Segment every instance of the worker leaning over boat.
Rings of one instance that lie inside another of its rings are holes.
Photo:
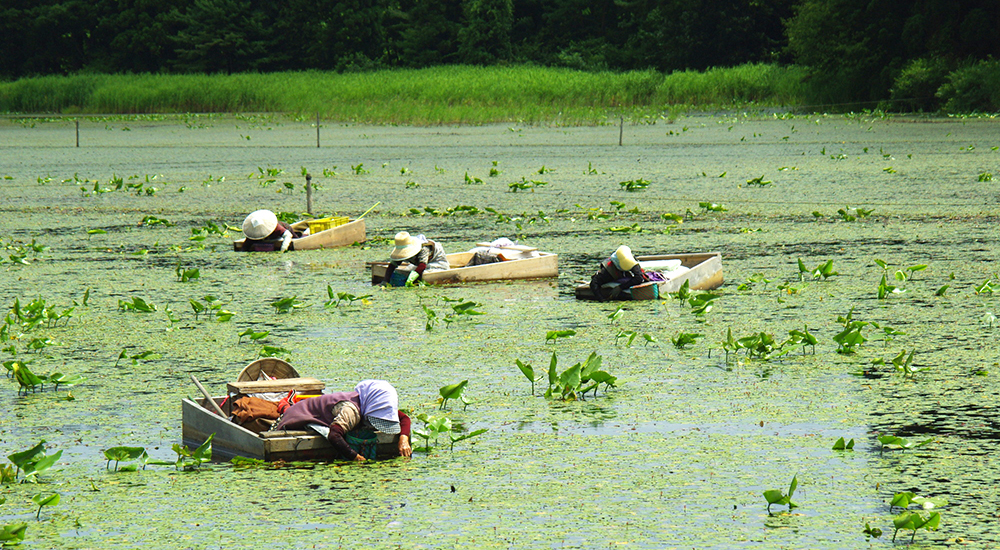
[[[622,245],[608,258],[602,262],[598,271],[592,278],[590,282],[590,288],[596,298],[601,301],[617,298],[620,293],[636,285],[643,283],[646,279],[643,269],[633,256],[629,246]],[[618,284],[615,288],[605,289],[603,285],[613,282]]]
[[[290,225],[277,219],[276,215],[271,210],[257,210],[248,215],[244,221],[242,227],[243,232],[246,237],[243,246],[243,251],[253,251],[259,242],[266,240],[274,241],[281,240],[280,251],[288,251],[295,233]]]
[[[450,265],[443,247],[438,243],[428,240],[421,235],[414,237],[405,231],[396,234],[394,240],[394,247],[390,255],[390,260],[383,278],[379,284],[389,284],[396,269],[405,262],[414,266],[408,277],[406,282],[412,282],[420,278],[424,272],[443,271],[449,269]]]
[[[358,383],[354,391],[329,393],[302,400],[286,408],[276,423],[275,430],[301,429],[310,428],[327,438],[339,454],[344,458],[362,462],[366,461],[366,457],[351,446],[351,442],[374,441],[374,430],[390,435],[399,434],[398,449],[400,456],[410,457],[412,453],[410,442],[410,418],[398,408],[398,396],[394,387],[385,380],[365,380]],[[368,458],[374,458],[375,446],[371,446]]]

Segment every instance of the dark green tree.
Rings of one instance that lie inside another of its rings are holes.
[[[268,42],[264,12],[252,2],[237,0],[194,0],[192,4],[184,13],[179,15],[179,22],[183,27],[174,38],[177,55],[177,59],[173,64],[174,69],[184,72],[215,73],[230,73],[257,70],[260,66],[260,61],[266,54]]]
[[[511,59],[511,42],[510,38],[513,22],[513,7],[512,0],[463,0],[463,11],[465,22],[458,34],[458,51],[461,62],[469,64],[487,65]]]
[[[418,68],[436,65],[454,63],[458,61],[458,34],[463,22],[462,0],[411,0],[401,5],[401,9],[393,23],[393,50],[397,56],[396,63],[401,66]]]

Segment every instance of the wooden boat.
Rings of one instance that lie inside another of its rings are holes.
[[[472,266],[467,266],[475,254],[475,250],[447,255],[450,266],[447,270],[423,273],[422,282],[430,284],[448,284],[452,283],[543,278],[558,276],[557,254],[540,251],[536,248],[522,245],[514,245],[503,247],[492,247],[492,250],[499,252],[508,259],[499,262]],[[372,284],[377,284],[383,279],[389,262],[371,262]],[[395,271],[404,273],[409,272],[411,265],[403,264]],[[478,243],[479,247],[490,248],[490,243]]]
[[[720,253],[692,253],[690,254],[656,255],[635,257],[646,271],[659,271],[667,280],[662,282],[646,282],[619,293],[618,300],[645,300],[654,299],[679,290],[687,281],[691,290],[708,290],[720,287],[723,283],[723,273]],[[596,299],[587,282],[576,287],[575,294],[577,299]],[[611,290],[617,283],[609,283],[601,287]]]
[[[334,227],[292,240],[289,250],[304,250],[330,248],[348,246],[358,242],[363,242],[366,238],[366,231],[364,218],[349,221],[348,223]],[[271,251],[280,250],[281,240],[262,240],[254,243],[255,251]],[[313,220],[303,220],[291,225],[292,229],[296,231],[304,231]],[[241,239],[234,242],[234,251],[242,251],[245,239]]]
[[[212,450],[213,459],[229,460],[236,456],[275,461],[340,460],[329,441],[312,430],[275,430],[256,433],[229,420],[232,402],[239,394],[265,392],[286,392],[290,390],[307,393],[319,393],[324,387],[323,383],[313,378],[302,378],[284,361],[270,358],[256,361],[245,368],[236,382],[227,384],[228,395],[212,398],[226,416],[219,416],[205,398],[197,399],[182,398],[182,443],[192,449],[200,445],[213,433]],[[398,435],[378,434],[377,458],[389,458],[398,455]],[[261,370],[280,377],[274,380],[257,380],[257,375]]]

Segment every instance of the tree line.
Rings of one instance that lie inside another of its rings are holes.
[[[930,98],[951,71],[1000,54],[1000,41],[993,35],[1000,26],[1000,9],[996,0],[4,0],[0,6],[0,79],[79,73],[223,73],[319,70],[362,71],[399,67],[416,68],[452,64],[490,65],[520,63],[568,67],[591,71],[654,70],[664,72],[733,66],[751,62],[792,63],[808,67],[816,89],[834,97],[857,100],[883,99],[900,94]]]

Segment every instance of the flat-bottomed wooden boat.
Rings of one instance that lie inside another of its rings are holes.
[[[365,241],[366,237],[365,222],[363,218],[352,220],[345,224],[337,226],[302,237],[293,239],[289,250],[305,250],[342,247]],[[262,240],[254,244],[259,251],[272,251],[280,249],[280,240],[266,241]],[[296,231],[303,231],[308,227],[308,223],[314,220],[303,220],[291,225],[292,229]],[[234,251],[242,251],[246,239],[241,239],[234,242]]]
[[[532,247],[516,245],[507,247],[492,248],[492,250],[512,257],[504,261],[473,266],[468,266],[476,251],[446,254],[451,267],[447,270],[423,273],[422,282],[429,284],[446,284],[468,282],[547,278],[558,276],[557,254],[539,251]],[[377,284],[384,278],[389,262],[371,262],[372,284]],[[403,264],[398,270],[409,271],[408,264]],[[488,248],[490,243],[482,243],[481,247]]]
[[[268,358],[252,362],[240,373],[237,382],[227,384],[228,395],[212,398],[226,416],[218,415],[205,398],[196,400],[188,398],[182,399],[182,443],[192,449],[200,445],[213,433],[212,450],[213,459],[229,460],[236,456],[273,461],[341,460],[328,440],[312,430],[274,430],[257,433],[229,420],[234,399],[239,395],[262,392],[284,392],[295,390],[299,393],[320,393],[324,388],[324,383],[313,378],[300,378],[293,368],[284,361]],[[398,455],[398,436],[378,433],[377,458],[389,458]],[[278,378],[272,380],[258,380],[261,371]]]
[[[635,257],[645,271],[659,271],[667,280],[662,282],[648,281],[618,294],[616,300],[642,300],[655,299],[666,294],[676,292],[688,281],[690,290],[711,290],[721,286],[724,280],[720,253],[691,253],[683,254],[641,256]],[[587,282],[575,288],[576,299],[596,299]],[[604,287],[610,292],[617,283],[608,283]]]

